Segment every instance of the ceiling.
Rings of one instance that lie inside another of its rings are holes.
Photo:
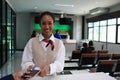
[[[6,0],[11,7],[16,11],[14,12],[35,12],[50,11],[56,13],[62,13],[69,14],[84,15],[89,13],[89,10],[99,7],[110,7],[116,4],[120,3],[120,0]],[[64,6],[55,6],[56,3],[57,5],[61,4]]]

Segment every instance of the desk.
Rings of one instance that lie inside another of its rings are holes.
[[[96,73],[82,73],[78,74],[66,75],[50,75],[42,78],[40,77],[36,77],[29,79],[32,80],[116,80],[116,79],[104,73],[100,72]]]
[[[73,50],[76,50],[76,42],[64,42],[65,47],[66,51],[66,56],[68,56],[66,57],[71,56]]]

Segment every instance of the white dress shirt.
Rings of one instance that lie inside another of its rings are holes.
[[[60,41],[60,45],[59,50],[56,57],[54,62],[50,64],[50,74],[52,74],[56,72],[60,72],[63,71],[64,66],[65,54],[65,48],[63,43],[61,39]],[[30,39],[26,45],[23,52],[22,60],[22,64],[20,65],[22,65],[22,69],[26,69],[30,66],[33,65],[34,66],[35,65],[33,61],[33,57],[34,58],[32,54],[33,54],[32,51],[32,39]],[[45,47],[47,43],[46,43],[43,41],[42,40],[45,38],[41,35],[43,34],[40,34],[39,37],[39,41],[41,41],[40,44],[41,44],[45,51],[46,49],[47,51],[47,47]],[[51,39],[54,43],[55,42],[53,34],[52,35],[50,38],[50,41]]]

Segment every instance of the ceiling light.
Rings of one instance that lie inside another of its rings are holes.
[[[54,4],[54,6],[66,7],[74,7],[74,5],[64,4]]]

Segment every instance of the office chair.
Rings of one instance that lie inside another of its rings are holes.
[[[120,59],[118,60],[117,61],[117,62],[114,67],[113,69],[113,73],[112,71],[111,76],[116,77],[120,77]]]
[[[97,53],[97,51],[96,50],[92,50],[91,53]]]
[[[99,60],[109,60],[111,58],[111,54],[101,53],[103,54],[98,54],[97,57],[96,64],[97,64]]]
[[[120,59],[120,53],[115,53],[113,54],[112,55],[112,59]]]
[[[115,65],[117,62],[117,60],[99,60],[98,65],[96,68],[91,68],[90,71],[93,72],[99,72],[112,73]]]
[[[79,66],[80,68],[84,66],[85,64],[87,68],[88,67],[90,67],[87,65],[92,65],[92,68],[95,62],[96,58],[97,55],[94,53],[83,53],[80,60]]]
[[[103,53],[108,53],[108,50],[98,50],[98,54]]]
[[[114,72],[120,72],[120,58],[118,61],[117,59],[117,64],[116,64]]]
[[[69,63],[74,62],[78,62],[80,57],[80,52],[82,51],[78,50],[73,50],[71,56],[67,57],[69,58],[69,61],[67,60],[64,62],[71,62]]]
[[[78,50],[74,50],[73,52],[72,50],[72,56],[68,58],[71,60],[74,59],[79,59],[80,53],[82,51]]]
[[[117,62],[117,60],[100,60],[98,63],[97,70],[95,71],[100,72],[113,72],[113,68],[114,66]]]

